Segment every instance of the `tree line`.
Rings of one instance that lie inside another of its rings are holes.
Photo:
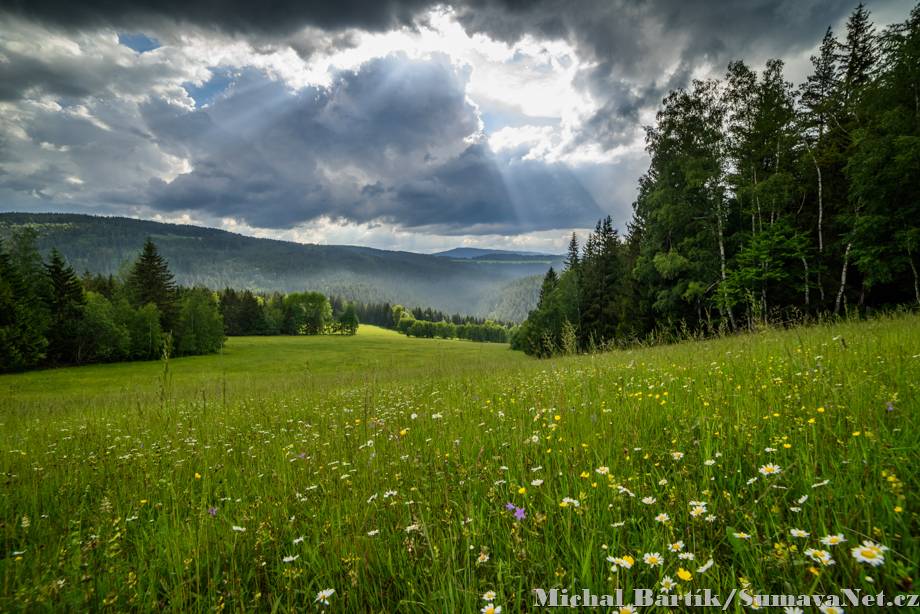
[[[91,274],[87,269],[81,277],[54,246],[45,262],[38,247],[38,232],[31,226],[13,230],[7,245],[0,241],[0,373],[34,368],[132,360],[148,360],[163,357],[203,354],[216,351],[229,337],[243,335],[282,335],[355,334],[362,320],[416,337],[460,338],[476,341],[508,342],[508,324],[417,307],[409,311],[398,305],[348,302],[337,296],[328,297],[319,292],[263,293],[228,288],[217,292],[202,286],[186,287],[177,285],[168,265],[149,236],[135,261],[124,261],[117,274]]]
[[[82,280],[55,247],[51,249],[47,263],[43,259],[37,246],[37,234],[34,229],[26,228],[12,233],[9,248],[0,242],[0,371],[15,371],[44,366],[81,365],[86,363],[153,359],[164,355],[193,355],[214,351],[226,339],[216,297],[210,290],[200,287],[189,288],[177,287],[167,265],[149,240],[136,260],[124,269],[122,276],[99,279],[86,276]]]
[[[537,306],[511,340],[513,348],[537,355],[650,336],[655,331],[736,331],[767,320],[781,321],[816,315],[920,303],[916,256],[920,241],[920,4],[912,10],[909,19],[877,34],[862,3],[850,15],[843,41],[828,28],[818,55],[811,58],[813,72],[798,89],[783,78],[783,62],[771,59],[760,76],[742,61],[730,62],[724,80],[695,80],[690,88],[671,91],[645,136],[651,167],[640,179],[639,193],[625,237],[620,235],[609,217],[600,221],[580,249],[574,233],[561,275],[551,268],[544,278]]]

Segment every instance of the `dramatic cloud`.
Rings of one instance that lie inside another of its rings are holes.
[[[432,250],[449,244],[562,250],[572,229],[587,229],[608,213],[622,229],[628,219],[638,177],[646,169],[642,126],[650,124],[664,94],[697,78],[722,75],[729,60],[742,58],[757,70],[768,57],[785,59],[788,79],[800,83],[811,68],[808,60],[829,24],[840,34],[853,5],[835,0],[730,0],[716,4],[702,0],[466,1],[447,6],[418,1],[276,2],[250,4],[160,0],[126,2],[17,0],[0,8],[0,209],[117,214],[214,225],[243,232],[298,240]],[[895,0],[880,0],[867,6],[880,26],[905,18],[909,7]]]

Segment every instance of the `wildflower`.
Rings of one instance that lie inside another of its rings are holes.
[[[800,505],[807,501],[809,497],[810,496],[806,494],[799,498],[796,502]]]
[[[711,466],[715,464],[715,461],[711,459],[704,461],[704,465],[709,466]]]
[[[743,532],[737,532],[733,534],[735,538],[744,539],[750,539],[751,537],[752,536]]]
[[[494,601],[496,597],[496,593],[493,591],[488,591],[483,595],[483,599],[488,602]]]
[[[415,531],[419,528],[417,524],[413,524],[407,527],[406,527],[405,531],[408,533]]]
[[[530,439],[531,442],[534,443],[539,443],[539,438],[537,435],[533,435]]]
[[[303,536],[293,540],[293,544],[295,545],[303,542],[305,538]]]
[[[600,467],[595,470],[595,471],[601,475],[605,475],[609,473],[609,468],[607,467]]]
[[[846,541],[842,533],[838,533],[840,534],[826,536],[821,539],[821,543],[827,546],[834,546]]]
[[[398,494],[397,491],[391,490],[385,491],[384,498],[387,498],[391,496],[395,496]]]
[[[814,560],[819,562],[826,567],[836,563],[829,552],[821,550],[817,550],[809,548],[805,550],[805,555],[810,557]]]
[[[216,507],[211,507],[210,509],[209,507],[208,513],[212,515],[212,516],[216,516],[217,512],[218,511]]]
[[[707,502],[695,501],[691,501],[687,504],[691,507],[705,507],[707,504]]]
[[[810,536],[810,533],[806,532],[802,530],[794,528],[790,530],[790,534],[794,537],[802,538],[806,538]]]
[[[241,532],[245,532],[246,530],[245,528],[237,526],[232,526],[232,530],[234,531]]]
[[[477,560],[477,564],[482,564],[486,563],[489,559],[489,555],[484,553],[479,556]]]
[[[578,500],[566,497],[562,501],[560,504],[561,507],[567,507],[570,505],[574,507],[580,507],[580,503]]]
[[[482,614],[500,614],[501,610],[501,606],[495,606],[490,603],[480,610]]]
[[[195,474],[195,478],[197,479],[201,479],[201,475],[200,474],[196,472]]]
[[[678,585],[668,576],[664,576],[660,582],[661,589],[659,590],[663,593],[668,593]]]
[[[829,480],[824,480],[823,482],[817,483],[813,485],[812,486],[813,489],[816,488],[829,484]]]
[[[283,560],[284,563],[289,563],[295,561],[298,557],[299,559],[299,555],[295,555],[297,556],[292,556],[284,557]]]
[[[653,504],[658,500],[652,497],[646,497],[641,500],[643,504],[649,505]]]
[[[326,589],[319,592],[314,602],[321,602],[326,605],[329,605],[328,598],[332,596],[335,592],[335,589]]]
[[[710,569],[714,563],[714,559],[710,558],[707,563],[703,565],[697,569],[697,573],[701,573],[700,574],[704,573]]]
[[[747,481],[747,485],[750,485],[757,481],[758,478],[757,477],[753,477]]]
[[[688,571],[682,568],[679,568],[678,573],[677,571],[679,578],[680,578],[685,581],[689,581],[692,580],[692,574]]]
[[[668,550],[672,552],[681,552],[685,545],[684,541],[677,541],[679,542],[672,543],[668,545]]]
[[[621,606],[617,611],[616,609],[616,614],[636,614],[637,610],[635,606],[631,605]]]
[[[674,460],[680,460],[683,458],[684,454],[680,452],[672,452],[671,455]]]
[[[783,610],[784,614],[804,614],[804,610],[800,608],[791,606],[786,606]]]
[[[716,516],[711,514],[706,516],[705,520],[710,523],[715,521],[716,520]]]
[[[771,447],[767,447],[766,449],[765,447],[765,452],[769,453],[774,452],[777,450]]]
[[[524,508],[516,508],[514,515],[517,519],[522,520],[526,519],[526,515],[524,513]]]
[[[370,536],[375,536],[379,533],[379,529],[375,529],[373,530],[368,532],[367,535]]]
[[[534,479],[531,483],[532,486],[538,487],[542,485],[543,484],[543,480],[539,479],[535,480]]]
[[[703,507],[695,507],[690,513],[693,517],[698,517],[705,513],[706,511],[707,510]]]
[[[800,509],[802,508],[793,506],[794,507],[790,507],[790,511],[791,511],[795,513],[798,513],[802,510]]]
[[[377,498],[378,494],[376,493],[370,497],[366,502],[368,504],[369,504]]]
[[[662,486],[667,485],[667,483],[668,483],[666,479],[663,479],[659,481],[658,484]]]
[[[663,559],[661,558],[660,553],[648,553],[644,554],[643,559],[645,563],[652,567],[659,566],[663,563]]]
[[[670,519],[668,515],[669,514],[663,513],[655,517],[655,520],[661,523],[665,523],[669,521]]]
[[[859,562],[867,563],[875,567],[884,564],[884,553],[888,548],[874,543],[870,541],[864,541],[862,545],[851,549],[851,555]]]
[[[617,557],[607,557],[608,562],[612,562],[621,567],[628,569],[632,567],[634,563],[634,559],[628,555],[621,558]]]
[[[619,528],[625,525],[625,521],[623,521],[621,522],[614,523],[610,526],[614,528]]]
[[[819,606],[819,611],[825,614],[843,614],[844,610],[843,606],[837,606],[824,604],[824,605]]]
[[[438,419],[442,418],[442,415],[439,413],[435,413],[437,414],[432,414],[431,418],[434,419]]]
[[[759,469],[759,472],[765,476],[772,475],[779,473],[781,468],[780,466],[772,463],[769,463]]]
[[[678,556],[679,559],[684,560],[695,560],[695,554],[688,552],[681,552]]]
[[[511,510],[515,509],[515,505],[514,504],[509,502],[509,503],[506,504],[505,509],[507,510]]]

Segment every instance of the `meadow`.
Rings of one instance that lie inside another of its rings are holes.
[[[920,316],[902,314],[605,353],[534,361],[497,344],[411,339],[363,325],[355,337],[231,339],[221,356],[67,369],[0,377],[0,438],[2,442],[2,611],[343,612],[533,612],[534,588],[613,594],[638,588],[669,596],[709,589],[722,596],[745,587],[748,594],[837,595],[849,612],[863,609],[844,600],[842,588],[894,595],[918,593],[918,431],[914,420],[920,399]],[[747,611],[736,598],[729,611]]]

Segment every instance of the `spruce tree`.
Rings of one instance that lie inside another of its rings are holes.
[[[135,262],[129,278],[129,285],[133,293],[137,308],[152,303],[156,305],[161,315],[161,323],[164,331],[172,330],[176,315],[175,305],[176,299],[176,287],[173,274],[169,271],[168,264],[159,253],[155,245],[148,236],[141,254]]]
[[[567,270],[577,270],[579,265],[579,248],[576,233],[573,231],[569,245],[566,259],[564,263]]]
[[[35,366],[41,359],[47,342],[42,334],[43,321],[30,287],[0,243],[0,372],[25,369]]]
[[[48,343],[48,357],[53,363],[68,364],[74,362],[77,349],[77,334],[80,322],[84,315],[86,300],[82,284],[72,266],[68,265],[60,252],[53,246],[48,263],[44,265],[51,287],[50,294],[45,298],[51,321],[47,333]]]

